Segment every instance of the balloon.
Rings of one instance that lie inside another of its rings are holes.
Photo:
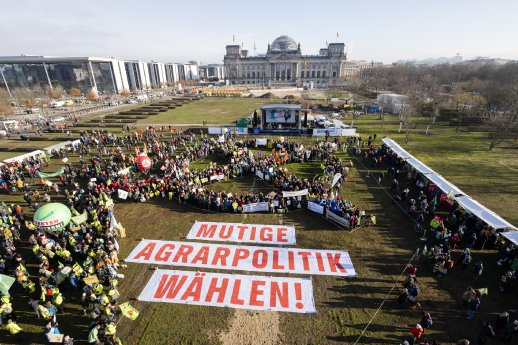
[[[152,162],[150,158],[148,156],[142,155],[136,159],[136,164],[139,170],[143,171],[143,172],[147,171],[151,169]]]
[[[34,221],[35,225],[39,227],[45,231],[51,234],[57,235],[70,223],[71,217],[71,212],[68,207],[63,204],[59,203],[49,203],[39,208],[34,215]]]

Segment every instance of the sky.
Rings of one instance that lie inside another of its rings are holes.
[[[86,1],[58,0],[3,0],[0,12],[0,56],[28,55],[115,57],[121,59],[168,62],[186,62],[192,60],[208,63],[222,63],[226,44],[241,44],[253,54],[255,45],[257,54],[266,53],[267,45],[277,37],[286,34],[301,43],[302,54],[315,54],[328,42],[345,42],[349,60],[370,60],[390,63],[399,60],[450,57],[460,54],[466,59],[481,56],[518,59],[518,45],[515,40],[518,30],[518,0],[481,1],[477,0],[394,0],[390,1],[374,0],[355,1],[343,0],[294,1],[288,0],[197,1],[155,0],[90,0]]]

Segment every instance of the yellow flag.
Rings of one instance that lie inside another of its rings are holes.
[[[377,216],[371,216],[370,219],[371,217],[371,221],[375,226],[376,224],[376,220],[377,222],[376,217]]]
[[[139,315],[139,311],[129,304],[129,302],[126,302],[119,305],[119,306],[123,315],[132,320],[135,320]]]
[[[480,295],[488,295],[488,288],[480,288],[475,291],[479,292]]]

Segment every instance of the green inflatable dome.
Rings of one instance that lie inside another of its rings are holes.
[[[71,212],[67,206],[63,204],[59,203],[50,203],[45,205],[38,209],[34,215],[34,221],[35,225],[39,227],[48,233],[56,235],[60,233],[69,223],[71,219]]]

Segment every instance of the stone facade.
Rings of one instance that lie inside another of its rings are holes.
[[[346,56],[344,43],[329,43],[327,47],[320,50],[318,55],[302,55],[300,45],[288,36],[280,36],[269,44],[266,55],[248,56],[248,51],[243,49],[238,45],[227,45],[224,58],[225,74],[231,85],[245,84],[253,86],[294,86],[301,87],[312,82],[315,87],[325,87],[346,76]]]

